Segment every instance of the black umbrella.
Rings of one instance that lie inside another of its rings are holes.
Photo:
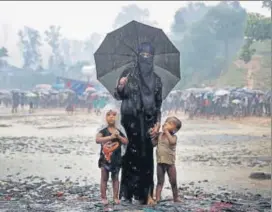
[[[107,34],[104,40],[94,55],[95,62],[96,64],[97,78],[108,90],[112,94],[113,94],[116,83],[122,72],[126,69],[135,66],[137,58],[137,47],[143,42],[150,42],[155,47],[154,64],[154,70],[156,74],[160,76],[163,84],[163,89],[162,93],[164,99],[177,83],[180,79],[180,54],[176,47],[171,42],[162,30],[132,20],[131,22],[112,32]]]

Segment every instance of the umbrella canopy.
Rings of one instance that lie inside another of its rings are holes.
[[[96,64],[97,78],[107,89],[112,94],[113,94],[116,83],[122,72],[128,68],[135,67],[137,59],[137,50],[140,44],[144,42],[149,42],[155,48],[154,59],[154,71],[161,78],[163,85],[163,89],[162,94],[164,99],[174,87],[180,79],[180,54],[176,47],[171,42],[162,30],[134,21],[133,21],[110,33],[108,33],[104,40],[94,55],[95,62]]]
[[[95,92],[97,90],[93,87],[87,87],[85,91],[86,92]]]
[[[232,99],[232,103],[236,104],[240,104],[241,102],[242,101],[238,99],[234,99],[233,101]]]
[[[20,89],[14,89],[10,92],[15,93],[19,93],[20,91]]]
[[[226,90],[217,90],[215,93],[216,96],[222,96],[230,94],[230,92]]]
[[[0,90],[0,95],[6,95],[10,93],[9,91],[5,90]]]
[[[75,93],[73,90],[69,89],[65,89],[61,91],[64,93]]]
[[[263,91],[259,90],[251,90],[255,93],[258,94],[263,94],[261,95],[265,94]]]
[[[55,95],[59,93],[58,91],[54,90],[50,90],[50,94],[54,94]]]
[[[28,94],[27,92],[26,97],[33,98],[31,97],[36,97],[37,95],[31,92],[29,93]]]
[[[39,84],[34,87],[37,89],[41,89],[48,90],[52,88],[53,87],[49,84]]]

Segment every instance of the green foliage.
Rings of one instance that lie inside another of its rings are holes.
[[[7,57],[8,57],[8,51],[5,47],[1,47],[3,48],[0,48],[0,58]]]
[[[203,80],[209,80],[214,79],[221,75],[231,62],[232,57],[234,57],[242,44],[246,19],[246,11],[236,2],[222,2],[214,7],[207,7],[201,3],[191,4],[187,8],[183,8],[178,11],[175,16],[175,21],[172,27],[173,32],[179,40],[176,42],[181,54],[182,83],[185,87],[193,82],[196,84]],[[195,17],[193,12],[188,15],[187,11],[193,11],[198,10],[202,12]],[[181,20],[181,24],[177,23]]]
[[[142,9],[135,4],[129,4],[131,5],[124,6],[118,14],[114,21],[113,28],[117,28],[122,26],[133,20],[137,21],[150,25],[156,25],[157,23],[157,22],[149,20],[149,10],[147,9]]]
[[[60,32],[61,28],[62,27],[58,26],[51,25],[48,30],[44,31],[46,36],[45,40],[51,48],[52,50],[52,54],[49,59],[48,64],[50,69],[62,69],[64,68],[64,64],[63,59],[61,55],[60,48],[60,42],[61,36]]]
[[[38,70],[41,66],[41,59],[40,48],[42,44],[40,35],[38,31],[32,28],[28,27],[24,27],[24,29],[23,30],[19,30],[18,34],[20,38],[20,41],[21,51],[23,55],[24,63],[23,68],[33,70]]]
[[[219,86],[228,86],[239,87],[243,87],[247,85],[247,78],[246,80],[247,71],[246,69],[238,68],[233,64],[232,64],[227,72],[226,72],[221,76],[218,79],[216,83]]]
[[[210,8],[205,5],[206,4],[199,2],[195,2],[197,3],[189,3],[187,7],[183,7],[176,11],[174,18],[174,22],[171,27],[171,28],[173,32],[178,34],[183,33],[195,22],[196,22],[200,21]]]
[[[208,25],[215,34],[215,39],[223,43],[223,56],[225,59],[224,69],[227,69],[230,61],[230,46],[232,42],[238,39],[241,40],[243,39],[244,32],[246,20],[246,11],[238,5],[231,2],[220,2],[218,5],[210,9],[205,17]]]
[[[245,43],[246,44],[242,47],[240,55],[240,59],[241,59],[246,63],[248,63],[249,62],[256,51],[256,49],[252,48],[250,48],[251,44],[252,44],[252,40],[246,40]]]
[[[247,23],[246,27],[245,32],[246,41],[243,47],[240,56],[241,60],[242,59],[247,63],[250,61],[255,52],[255,48],[251,48],[252,43],[258,41],[262,42],[267,40],[271,40],[272,31],[272,27],[270,18],[261,15],[257,13],[249,13],[247,19]]]
[[[8,55],[8,51],[5,47],[1,47],[3,48],[0,48],[0,68],[4,67],[8,65],[7,60],[6,62],[4,58],[10,56]]]
[[[262,7],[265,8],[269,9],[271,12],[272,5],[272,1],[270,0],[264,0],[266,1],[262,1]]]

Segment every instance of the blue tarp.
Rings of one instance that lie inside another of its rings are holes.
[[[57,77],[56,84],[59,84],[64,83],[67,89],[68,88],[72,90],[78,95],[82,95],[88,86],[88,83],[83,81],[75,80],[67,78],[59,77]]]
[[[72,90],[78,95],[82,95],[88,86],[94,87],[97,91],[101,91],[106,89],[99,83],[95,84],[89,84],[85,81],[76,80],[62,77],[57,77],[56,82],[56,84],[64,84],[66,89],[67,88],[68,88]]]

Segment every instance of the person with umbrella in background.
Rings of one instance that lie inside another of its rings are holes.
[[[123,157],[120,193],[120,198],[131,201],[133,197],[141,203],[146,204],[150,204],[154,203],[152,196],[154,187],[153,174],[154,170],[153,147],[151,139],[155,137],[159,131],[161,118],[161,106],[162,102],[180,79],[180,53],[161,29],[155,28],[132,20],[131,22],[107,35],[94,55],[96,66],[97,78],[116,99],[122,101],[121,108],[121,122],[126,132],[129,142]]]

